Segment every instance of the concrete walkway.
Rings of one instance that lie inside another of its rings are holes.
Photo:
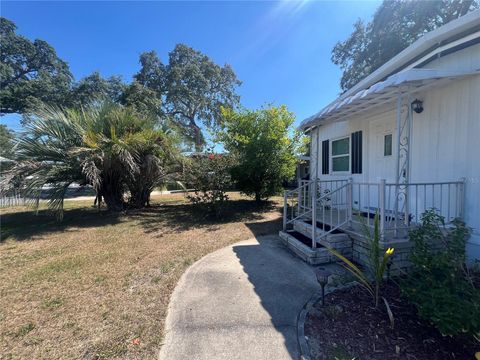
[[[302,307],[318,288],[312,268],[288,252],[280,242],[277,236],[267,236],[238,243],[210,254],[206,256],[191,266],[181,278],[172,296],[166,321],[166,338],[160,353],[160,359],[170,360],[199,359],[250,359],[299,359],[299,354],[296,331],[297,316]]]

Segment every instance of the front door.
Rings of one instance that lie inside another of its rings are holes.
[[[370,142],[369,157],[369,181],[377,183],[382,179],[384,179],[388,182],[395,182],[395,158],[396,142],[394,130],[394,123],[393,119],[382,119],[370,122],[370,131],[372,141]]]
[[[395,177],[396,155],[395,157],[396,145],[394,119],[384,118],[376,120],[370,122],[369,130],[370,134],[368,163],[369,161],[368,183],[379,184],[382,179],[385,179],[387,183],[395,183]],[[379,199],[378,185],[371,188],[363,194],[366,206],[370,212],[379,211],[380,204]],[[395,206],[395,195],[392,187],[387,187],[386,198],[386,210],[393,210]]]

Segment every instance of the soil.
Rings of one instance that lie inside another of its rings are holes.
[[[381,299],[379,306],[375,309],[371,296],[360,286],[335,291],[325,296],[325,308],[318,302],[309,313],[305,327],[305,331],[311,350],[312,359],[344,360],[348,359],[363,360],[409,359],[422,360],[461,360],[475,359],[475,352],[480,351],[480,343],[468,337],[460,336],[455,338],[442,336],[437,330],[417,316],[416,309],[403,298],[397,285],[390,283],[384,286],[381,293],[388,301],[394,316],[394,326],[392,330],[385,305]]]

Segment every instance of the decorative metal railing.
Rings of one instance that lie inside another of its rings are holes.
[[[318,180],[302,181],[299,187],[293,190],[285,192],[284,205],[284,226],[285,230],[297,220],[316,219],[312,223],[318,226],[312,226],[312,239],[321,239],[341,227],[357,224],[373,228],[375,214],[378,214],[380,231],[382,238],[395,238],[407,236],[410,227],[420,223],[422,214],[427,210],[434,209],[440,215],[444,217],[447,223],[456,218],[464,218],[464,211],[465,181],[435,182],[401,183],[387,183],[384,179],[377,183],[357,182],[349,180],[334,180],[322,181]],[[318,235],[317,229],[322,230]],[[312,247],[316,246],[312,240]]]

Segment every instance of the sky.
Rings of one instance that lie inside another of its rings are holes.
[[[54,47],[59,57],[66,61],[77,80],[97,70],[102,76],[121,75],[126,82],[130,82],[133,76],[139,69],[139,56],[142,52],[155,50],[163,62],[167,62],[168,54],[177,43],[184,43],[206,54],[219,65],[230,64],[243,84],[238,89],[242,105],[248,108],[257,108],[265,104],[286,105],[296,116],[296,126],[305,118],[315,113],[337,97],[340,92],[341,69],[331,62],[331,50],[337,42],[346,39],[353,29],[353,23],[359,18],[369,20],[381,1],[222,1],[130,2],[122,1],[100,2],[47,2],[1,1],[0,6],[1,15],[15,22],[18,28],[16,32],[32,40],[38,38],[46,41]],[[0,122],[16,130],[20,129],[19,116],[8,115],[0,118]]]

